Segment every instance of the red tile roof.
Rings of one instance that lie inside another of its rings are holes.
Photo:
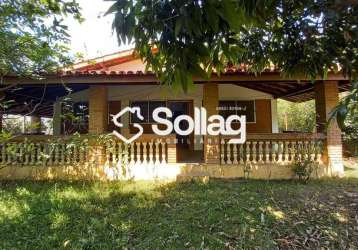
[[[81,62],[76,64],[72,66],[72,69],[66,70],[62,74],[63,76],[84,75],[82,76],[99,75],[153,75],[153,72],[149,71],[148,72],[144,72],[140,70],[135,71],[131,70],[127,71],[116,71],[108,70],[108,68],[113,66],[118,65],[138,59],[133,49],[111,54]],[[249,72],[249,68],[248,65],[243,64],[233,67],[229,67],[225,70],[224,74],[233,74],[238,73]],[[275,67],[269,67],[264,70],[264,72],[279,72],[279,69]]]
[[[128,71],[98,70],[89,70],[85,69],[87,70],[69,70],[59,73],[63,76],[74,76],[79,75],[83,76],[100,75],[119,75],[117,76],[126,75],[154,75],[154,72],[150,71],[143,72],[142,70],[134,71],[130,70]],[[245,73],[245,72],[249,73],[248,67],[246,67],[242,66],[242,67],[233,68],[233,67],[225,69],[224,74],[230,74]],[[268,68],[263,71],[265,72],[277,72],[275,73],[281,72],[276,68]]]

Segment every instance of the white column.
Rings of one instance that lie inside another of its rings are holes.
[[[271,102],[271,110],[272,126],[272,133],[278,133],[279,131],[278,124],[277,107],[277,99],[272,99]]]

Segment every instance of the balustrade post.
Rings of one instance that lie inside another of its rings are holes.
[[[153,165],[152,164],[154,163],[154,158],[153,160],[154,156],[154,153],[153,148],[154,142],[153,140],[149,142],[149,164]]]
[[[123,144],[119,142],[116,145],[117,158],[115,164],[120,166],[124,164],[123,153]],[[126,155],[129,152],[124,151]]]
[[[309,149],[309,157],[311,158],[309,158],[311,161],[315,161],[315,143],[313,140],[310,142]]]
[[[160,144],[158,140],[156,140],[155,143],[155,165],[159,165],[160,163],[159,146]]]
[[[134,163],[139,164],[141,163],[141,155],[140,142],[137,142],[135,143],[136,147],[136,162]]]
[[[78,145],[75,145],[73,149],[73,160],[72,158],[73,164],[77,164],[79,162],[79,158]]]
[[[263,142],[261,141],[259,141],[259,149],[258,147],[259,151],[259,163],[263,163]]]
[[[125,143],[124,146],[123,152],[122,154],[122,158],[124,155],[123,163],[126,165],[124,166],[128,166],[129,162],[129,155],[128,144]]]
[[[47,157],[49,156],[49,145],[46,143],[44,143],[43,146],[43,152],[44,156],[42,158],[42,165],[45,166],[47,165],[48,159]]]
[[[265,152],[266,156],[265,158],[265,162],[268,163],[270,162],[270,146],[269,148],[270,141],[266,141],[265,144]]]
[[[282,141],[278,141],[278,161],[281,162],[283,161],[283,145]]]
[[[115,154],[113,152],[113,143],[112,146],[110,142],[108,142],[106,143],[105,154],[106,160],[105,164],[107,165],[107,164],[109,165],[110,164],[110,160],[111,154],[112,152],[112,159],[114,162]]]
[[[297,154],[299,162],[301,160],[303,160],[304,153],[303,155],[302,141],[298,141],[298,142],[297,152],[298,150]]]
[[[221,145],[220,149],[221,161],[220,159],[221,164],[225,164],[225,141],[223,138],[221,141]]]
[[[147,147],[148,143],[147,142],[143,142],[142,144],[143,148],[143,163],[146,164],[148,163],[147,152]]]
[[[237,146],[238,146],[237,144],[233,144],[233,164],[237,165],[238,163],[238,157]]]
[[[227,163],[228,164],[232,164],[231,157],[231,144],[227,143],[226,146]]]
[[[59,164],[59,146],[61,145],[57,144],[54,144],[54,164],[57,165]]]
[[[272,141],[271,144],[271,153],[272,161],[274,164],[277,160],[278,156],[278,152],[277,153],[276,149],[278,150],[278,144],[276,144],[276,141]]]
[[[256,163],[257,159],[256,148],[257,143],[258,142],[254,141],[252,143],[252,159],[253,163]]]
[[[286,141],[285,144],[285,150],[284,148],[285,156],[285,161],[288,162],[289,162],[289,141]]]
[[[36,144],[37,152],[37,161],[36,165],[42,165],[42,157],[43,159],[41,152],[42,154],[42,148],[40,143],[38,143]]]
[[[89,157],[89,161],[92,165],[94,167],[98,167],[103,166],[105,165],[106,157],[105,146],[101,144],[97,141],[95,140],[91,140],[89,144],[89,152],[88,150]]]
[[[250,151],[250,143],[248,140],[246,143],[246,162],[250,162],[250,154],[251,156]]]
[[[130,159],[130,165],[134,165],[135,161],[134,157],[135,153],[134,155],[135,148],[135,144],[133,141],[130,145],[130,156],[131,154]]]
[[[244,154],[243,150],[244,152],[244,148],[243,144],[240,144],[239,147],[239,162],[240,164],[244,164]]]
[[[291,160],[292,162],[296,160],[297,160],[297,154],[296,145],[296,141],[292,141],[291,144]]]
[[[168,163],[177,163],[177,155],[176,144],[175,144],[171,142],[167,144],[168,148],[167,147]],[[164,153],[165,151],[165,145],[166,144],[162,143],[162,151],[163,149],[163,144],[164,146]]]
[[[62,165],[65,164],[65,150],[66,152],[65,148],[65,144],[60,144],[61,148],[60,155],[61,153],[60,158],[60,162]]]

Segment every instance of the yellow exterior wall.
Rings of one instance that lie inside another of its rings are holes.
[[[86,165],[51,167],[34,166],[20,167],[12,166],[4,168],[0,170],[0,179],[5,180],[17,180],[21,179],[40,180],[98,180],[102,181],[121,180],[128,179],[121,174],[121,168],[106,166],[97,166],[86,164]],[[153,166],[154,165],[143,165],[139,164],[130,167],[132,176],[130,179],[139,180],[176,180],[180,181],[187,180],[198,177],[221,178],[245,178],[244,165],[226,165],[192,164],[169,164]],[[248,176],[246,175],[249,179],[261,179],[265,180],[272,179],[290,179],[295,178],[289,165],[271,164],[257,164],[251,166],[251,170]],[[331,177],[331,172],[327,167],[320,165],[317,171],[312,174],[312,178]]]

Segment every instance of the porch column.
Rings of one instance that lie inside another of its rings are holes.
[[[203,86],[203,107],[206,108],[207,113],[207,117],[213,115],[218,114],[217,108],[219,105],[219,91],[217,83],[205,83]],[[220,164],[220,140],[219,136],[215,136],[206,135],[204,138],[204,159],[205,163],[212,164]]]
[[[330,116],[330,113],[338,103],[339,99],[338,81],[322,81],[315,84],[316,117],[317,133],[325,133],[326,137],[323,147],[322,161],[331,169],[332,175],[339,176],[343,176],[344,172],[342,156],[342,143],[341,132],[338,126],[336,121],[334,119],[329,125],[327,122]]]
[[[101,134],[107,132],[108,120],[108,114],[107,91],[107,86],[90,86],[89,91],[89,131],[88,129],[89,134]],[[98,145],[95,140],[90,142],[91,144],[89,155],[90,162],[93,164],[93,167],[101,167],[105,162],[105,156],[104,149],[103,145]]]
[[[123,128],[121,128],[121,132],[125,137],[129,138],[130,136],[130,113],[126,112],[122,117],[121,115],[121,123],[123,124]],[[130,106],[130,104],[129,100],[122,100],[121,103],[121,109],[123,109]]]
[[[198,151],[202,151],[203,150],[202,137],[201,135],[194,135],[194,150]],[[194,109],[196,107],[200,108],[202,105],[202,96],[199,98],[195,98],[193,102]]]
[[[61,135],[62,120],[61,117],[62,112],[61,108],[62,106],[60,101],[56,101],[53,106],[53,135],[57,136]]]
[[[104,133],[107,131],[108,121],[108,114],[107,91],[107,87],[105,86],[91,86],[89,89],[89,133],[92,134],[99,134]]]

